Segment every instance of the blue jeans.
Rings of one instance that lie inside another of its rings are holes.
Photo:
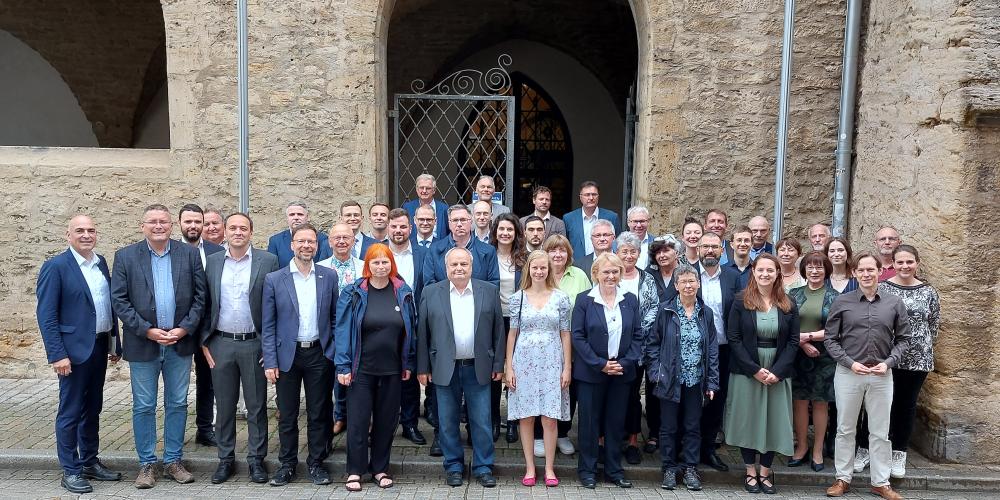
[[[436,390],[439,430],[438,441],[443,453],[443,465],[446,472],[462,472],[464,463],[464,449],[461,441],[460,424],[460,407],[464,396],[468,410],[468,418],[473,446],[472,473],[474,477],[487,472],[491,472],[494,460],[494,444],[492,438],[490,403],[491,387],[489,383],[480,385],[477,380],[474,365],[463,366],[457,363],[449,385],[437,385]]]
[[[171,463],[181,460],[187,414],[187,398],[191,373],[192,355],[182,356],[178,355],[174,346],[160,346],[160,357],[156,360],[145,362],[130,362],[130,373],[133,403],[133,430],[136,449],[141,465],[157,463],[155,451],[157,441],[156,426],[156,412],[158,389],[158,382],[161,372],[164,383],[164,446],[163,463]]]

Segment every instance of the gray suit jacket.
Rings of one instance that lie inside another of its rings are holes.
[[[455,365],[455,341],[450,302],[450,281],[444,280],[424,287],[419,304],[417,338],[418,374],[431,374],[433,384],[445,386],[450,385]],[[502,372],[504,368],[505,338],[504,326],[498,287],[488,282],[472,279],[469,285],[473,288],[475,327],[474,354],[477,381],[481,384],[490,383],[493,372]]]
[[[545,238],[552,235],[557,234],[564,236],[566,236],[566,231],[565,224],[562,219],[553,215],[550,212],[548,220],[543,220],[546,229]],[[519,218],[522,226],[524,226],[526,218],[531,215]]]
[[[200,338],[201,345],[205,345],[217,328],[219,317],[222,274],[228,252],[219,252],[206,257],[206,272],[209,293],[207,297],[206,314],[206,321],[202,322],[203,327]],[[278,261],[277,257],[266,251],[251,248],[251,269],[249,299],[251,314],[256,332],[260,333],[262,329],[262,293],[266,274],[278,270]]]

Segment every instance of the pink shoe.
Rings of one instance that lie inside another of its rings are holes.
[[[556,477],[546,477],[545,480],[545,485],[548,487],[555,487],[559,485],[559,479]]]
[[[531,487],[535,486],[536,482],[536,478],[533,476],[527,476],[527,475],[523,477],[522,481],[522,485],[527,487]]]

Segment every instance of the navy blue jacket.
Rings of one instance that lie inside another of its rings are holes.
[[[436,217],[435,240],[442,239],[451,233],[448,225],[448,205],[442,200],[435,198],[434,202]],[[411,223],[415,228],[416,225],[414,220],[415,211],[420,205],[419,199],[413,199],[404,203],[402,207],[410,215]],[[413,233],[415,235],[417,231],[414,229]],[[413,235],[411,238],[416,238]]]
[[[37,306],[36,315],[49,364],[69,357],[71,364],[79,364],[88,360],[92,354],[95,341],[96,318],[94,301],[87,283],[72,252],[68,249],[42,264],[36,287]],[[114,354],[121,355],[121,348],[117,319],[112,309],[111,315],[112,329],[111,333],[115,338]],[[108,282],[110,299],[110,274],[106,260],[103,256],[98,256],[98,267]]]
[[[657,292],[660,302],[674,301],[673,300],[678,294],[675,284],[672,279],[672,276],[669,286],[664,284],[659,268],[651,266],[646,270],[654,279],[657,288]]]
[[[721,312],[724,328],[728,325],[729,313],[733,306],[736,297],[744,288],[741,284],[741,279],[739,275],[739,271],[734,267],[720,265],[719,268],[722,273],[720,277],[721,284],[723,308]],[[697,270],[699,281],[701,278],[701,266],[699,261],[692,266]],[[701,287],[698,288],[698,299],[703,300]]]
[[[608,361],[608,333],[604,307],[589,296],[590,290],[578,293],[572,315],[572,342],[574,358],[573,367],[573,378],[587,383],[604,383],[609,375],[602,372]],[[624,383],[633,380],[636,374],[636,367],[642,356],[643,332],[638,300],[634,294],[626,293],[623,301],[618,303],[623,325],[617,360],[623,366],[623,375],[619,375]]]
[[[644,357],[649,379],[655,383],[654,394],[660,399],[679,403],[681,386],[678,379],[681,367],[681,319],[675,308],[676,298],[659,305],[656,325],[647,340]],[[700,308],[696,319],[701,333],[702,352],[701,357],[702,374],[701,385],[703,394],[708,391],[719,391],[719,367],[717,334],[711,314],[699,299]]]
[[[466,248],[472,253],[473,261],[472,278],[488,282],[499,288],[499,266],[495,248],[471,236],[469,244]],[[443,239],[435,241],[431,246],[425,258],[422,271],[423,275],[423,286],[427,286],[436,282],[447,280],[445,265],[445,256],[448,251],[456,246],[454,238],[450,235]]]
[[[291,368],[295,355],[299,321],[298,302],[291,269],[287,265],[267,275],[264,283],[262,313],[262,349],[263,365],[265,369],[277,368],[281,371],[287,372]],[[339,292],[339,280],[335,270],[314,264],[317,291],[316,295],[319,339],[325,356],[333,362],[335,351],[333,335]]]
[[[340,295],[337,305],[336,322],[334,337],[336,346],[336,351],[334,359],[337,374],[349,374],[355,376],[359,368],[361,352],[361,326],[367,310],[369,279],[362,278],[347,286]],[[395,292],[397,301],[404,325],[404,337],[401,350],[401,369],[411,371],[415,376],[416,364],[416,346],[414,332],[416,324],[416,307],[412,290],[401,278],[394,277],[389,280]]]
[[[284,230],[273,235],[269,238],[267,251],[272,254],[278,257],[278,261],[279,267],[287,267],[294,256],[291,246],[291,230]],[[320,230],[317,235],[318,248],[312,261],[317,262],[327,259],[332,256],[332,250],[329,243],[327,234]]]

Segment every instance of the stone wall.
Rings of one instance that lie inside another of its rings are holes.
[[[996,228],[1000,227],[1000,170],[996,160],[1000,155],[1000,128],[977,125],[977,115],[998,111],[976,98],[1000,83],[1000,6],[988,0],[875,0],[870,4],[866,29],[856,141],[857,158],[852,196],[850,235],[866,247],[880,224],[892,224],[900,229],[904,241],[915,245],[922,252],[922,271],[939,292],[942,305],[942,323],[936,347],[936,370],[929,375],[921,397],[915,445],[931,456],[954,461],[996,463],[1000,444],[1000,349],[996,332],[1000,329],[1000,278],[996,266]]]

